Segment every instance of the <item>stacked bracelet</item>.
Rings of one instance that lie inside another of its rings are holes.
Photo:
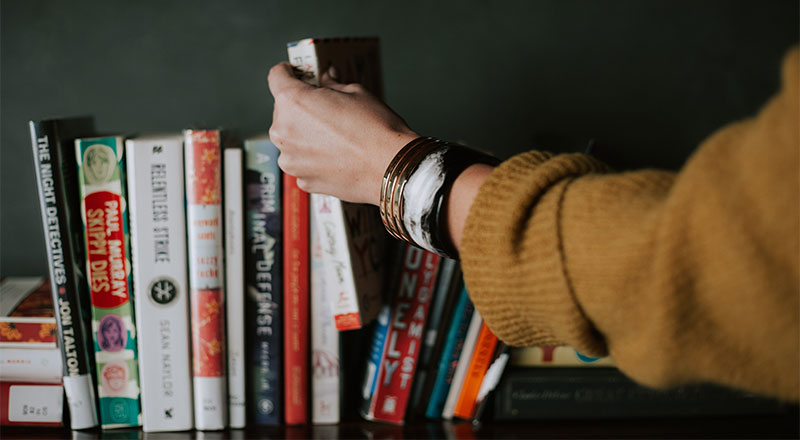
[[[382,220],[390,234],[397,238],[408,242],[424,249],[455,258],[457,257],[457,252],[451,241],[447,227],[446,201],[452,186],[458,175],[471,165],[481,163],[494,165],[498,163],[497,159],[463,146],[429,137],[420,137],[410,142],[399,151],[390,163],[383,178],[379,205]]]

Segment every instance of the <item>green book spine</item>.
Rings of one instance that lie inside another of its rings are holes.
[[[137,426],[141,426],[141,413],[139,401],[140,388],[137,361],[137,348],[132,297],[132,278],[125,185],[124,150],[122,137],[76,139],[76,154],[84,233],[88,281],[92,310],[92,331],[94,344],[101,425],[104,429]]]

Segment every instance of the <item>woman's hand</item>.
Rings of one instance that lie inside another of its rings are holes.
[[[269,88],[275,100],[272,126],[269,131],[270,139],[281,151],[278,162],[281,169],[298,178],[298,186],[306,192],[328,194],[350,202],[378,204],[383,175],[390,161],[403,146],[418,136],[397,114],[358,84],[340,84],[326,74],[321,77],[321,87],[314,87],[296,78],[289,63],[283,62],[271,68],[268,76]]]

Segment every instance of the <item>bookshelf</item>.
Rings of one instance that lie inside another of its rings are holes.
[[[690,5],[659,2],[612,4],[585,2],[498,4],[476,1],[416,2],[377,6],[350,0],[317,6],[313,15],[304,4],[246,1],[231,4],[142,2],[110,5],[100,1],[62,2],[5,2],[1,5],[3,85],[0,179],[0,275],[47,273],[40,223],[34,185],[26,122],[30,118],[71,114],[95,113],[99,129],[110,132],[173,131],[192,125],[226,126],[248,134],[266,130],[272,109],[265,83],[265,70],[285,57],[285,42],[309,35],[378,35],[382,40],[387,101],[419,131],[491,148],[502,158],[571,133],[599,138],[598,156],[618,167],[651,166],[677,168],[704,137],[724,122],[753,113],[777,86],[776,67],[786,48],[798,41],[798,2],[708,2]],[[487,424],[474,431],[464,424],[453,427],[455,433],[483,438],[566,437],[797,437],[797,408],[790,408],[784,415],[650,420],[556,421]],[[268,430],[223,431],[219,437],[261,437],[420,438],[447,435],[449,427],[438,423],[412,423],[403,428],[357,421],[330,427],[291,427]],[[26,437],[59,438],[72,436],[69,430],[2,428],[3,438]],[[427,105],[433,100],[450,103],[447,113]],[[664,124],[685,128],[663,133]],[[86,436],[102,437],[97,430]],[[126,436],[110,431],[108,437]]]

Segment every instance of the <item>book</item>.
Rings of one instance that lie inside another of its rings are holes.
[[[441,418],[447,398],[464,344],[465,338],[471,322],[474,311],[474,307],[468,296],[466,288],[462,287],[452,312],[453,317],[450,323],[444,345],[440,353],[433,384],[425,411],[426,417],[432,419]]]
[[[130,218],[134,304],[138,335],[138,361],[140,376],[143,431],[147,432],[187,430],[193,428],[191,371],[186,238],[186,221],[184,204],[183,139],[179,133],[144,136],[127,139],[125,144]]]
[[[786,409],[779,401],[718,386],[705,384],[666,389],[653,389],[636,384],[613,367],[584,368],[580,367],[545,368],[510,366],[506,371],[498,386],[495,397],[495,421],[566,419],[589,419],[678,417],[767,414],[779,412]]]
[[[57,349],[56,341],[57,327],[49,280],[42,277],[7,277],[0,282],[0,349],[9,348]]]
[[[27,426],[58,427],[63,426],[63,387],[61,383],[49,384],[0,381],[0,426]]]
[[[308,420],[308,401],[309,331],[308,327],[309,315],[309,195],[298,187],[296,177],[283,173],[283,277],[284,287],[283,291],[284,331],[284,420],[286,424],[305,424]]]
[[[436,290],[430,308],[429,316],[421,349],[412,391],[409,402],[409,416],[423,416],[428,399],[431,395],[435,374],[435,366],[434,354],[440,352],[444,343],[447,327],[450,321],[450,313],[460,290],[461,272],[457,261],[449,258],[442,258],[436,284]]]
[[[498,341],[497,337],[493,334],[485,322],[483,322],[476,342],[470,362],[467,368],[465,378],[453,413],[454,417],[466,419],[472,418],[479,391],[485,375],[493,358]]]
[[[245,327],[244,237],[243,170],[243,153],[241,148],[225,148],[223,160],[224,172],[224,201],[225,261],[227,347],[227,364],[229,423],[230,428],[245,428],[246,421]]]
[[[128,221],[128,200],[126,195],[123,138],[119,136],[75,139],[75,144],[78,173],[78,186],[83,208],[82,214],[86,263],[92,307],[92,324],[95,353],[100,422],[103,429],[141,426],[140,389],[137,358],[137,336],[134,319]]]
[[[312,196],[310,214],[310,237],[311,249],[310,258],[311,326],[311,420],[312,424],[334,424],[340,422],[340,395],[344,390],[340,388],[340,339],[331,310],[332,294],[325,280],[323,253],[320,232],[314,217],[317,215],[316,203],[320,200]]]
[[[450,420],[453,418],[455,409],[465,380],[471,358],[474,351],[479,333],[483,323],[482,318],[477,310],[473,310],[471,320],[464,339],[463,346],[454,371],[452,380],[441,416],[444,420]]]
[[[89,299],[83,295],[88,291],[84,263],[83,230],[81,216],[81,203],[78,197],[77,172],[74,144],[75,137],[90,135],[94,131],[92,118],[77,118],[30,121],[29,125],[44,235],[46,245],[51,293],[56,311],[57,339],[64,367],[63,382],[70,413],[70,426],[75,430],[91,428],[98,425],[95,382],[93,377],[94,361],[91,337]]]
[[[373,396],[377,387],[381,364],[385,351],[391,313],[391,304],[384,304],[374,324],[374,329],[372,333],[372,339],[367,358],[364,379],[362,388],[361,399],[362,403],[360,411],[365,418],[369,418],[372,411]]]
[[[380,363],[375,392],[370,398],[370,404],[365,415],[367,419],[399,424],[403,423],[414,376],[428,312],[441,259],[439,255],[423,250],[411,245],[406,245],[400,278],[394,300],[388,329],[386,346]]]
[[[61,383],[64,367],[61,350],[57,347],[51,348],[19,348],[1,347],[0,352],[0,380],[4,381],[21,382],[54,383]]]
[[[190,292],[194,410],[195,427],[199,430],[220,430],[225,428],[227,423],[227,398],[225,368],[224,270],[223,261],[223,224],[221,176],[222,175],[220,130],[184,130],[184,149],[189,282]]]
[[[246,217],[245,270],[246,290],[245,303],[247,387],[247,403],[248,420],[257,425],[279,425],[282,421],[283,391],[281,377],[283,358],[283,323],[282,218],[281,203],[282,199],[281,172],[277,163],[279,151],[266,135],[244,140]]]
[[[593,357],[582,354],[573,348],[568,346],[543,346],[539,347],[516,347],[511,350],[511,364],[518,366],[544,366],[561,367],[568,366],[603,367],[614,366],[613,360],[609,357]]]
[[[334,197],[320,194],[312,194],[311,198],[316,200],[316,222],[321,234],[327,287],[335,292],[332,307],[336,328],[340,330],[358,329],[370,323],[379,313],[384,272],[384,253],[388,236],[381,221],[379,211],[374,206],[344,202]],[[346,83],[359,83],[380,98],[382,91],[378,40],[374,38],[342,38],[320,39],[310,38],[290,43],[288,47],[289,61],[302,73],[301,78],[311,84],[319,86],[320,76],[332,66],[336,68],[339,81]]]

